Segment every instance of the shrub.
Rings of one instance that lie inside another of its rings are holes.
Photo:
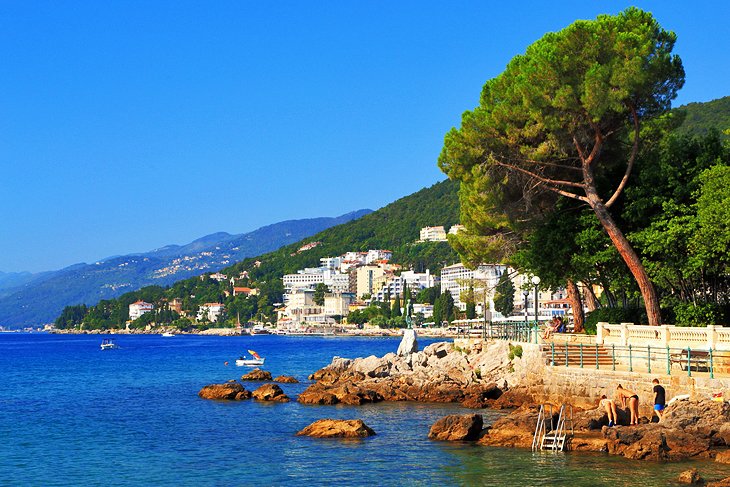
[[[637,324],[649,322],[646,316],[645,309],[641,308],[598,308],[587,315],[584,326],[586,334],[596,335],[597,322],[619,323],[628,322]]]
[[[696,305],[689,303],[681,303],[674,306],[673,310],[676,318],[675,324],[679,326],[694,326],[698,327],[705,326],[712,324],[719,324],[722,320],[722,309],[717,304],[711,303],[707,303]]]
[[[510,361],[514,359],[516,357],[521,358],[522,356],[523,350],[521,346],[521,345],[514,346],[511,344],[509,344],[509,350],[508,357]]]

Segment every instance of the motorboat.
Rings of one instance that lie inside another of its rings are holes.
[[[120,347],[111,339],[103,339],[102,343],[101,343],[100,347],[102,351],[107,350],[119,349],[118,348]]]
[[[270,334],[270,333],[263,325],[259,324],[254,326],[251,330],[251,335]]]
[[[236,361],[236,366],[260,366],[264,365],[265,358],[260,357],[256,352],[252,350],[248,350],[248,352],[251,356],[251,359],[244,356],[239,357]]]
[[[175,335],[174,333],[170,332],[165,332],[160,335],[163,337],[174,337]]]

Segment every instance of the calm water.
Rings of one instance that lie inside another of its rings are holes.
[[[247,369],[223,364],[252,348],[267,358],[267,369],[275,375],[292,374],[304,383],[280,385],[293,398],[307,386],[306,375],[329,363],[334,355],[350,357],[384,354],[397,349],[398,339],[283,337],[117,336],[120,350],[100,352],[101,336],[0,334],[0,485],[137,485],[214,486],[303,484],[390,485],[625,485],[669,485],[687,465],[634,462],[598,454],[535,454],[525,451],[433,442],[426,438],[430,425],[445,414],[466,412],[458,406],[395,403],[364,406],[302,406],[297,403],[219,402],[201,400],[196,395],[203,385],[239,378]],[[297,431],[319,418],[361,418],[379,434],[370,439],[344,441],[294,437]],[[709,464],[695,464],[706,477],[730,476],[730,468]],[[488,421],[497,413],[485,411]]]

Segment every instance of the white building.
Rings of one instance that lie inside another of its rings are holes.
[[[355,293],[334,293],[325,295],[324,302],[324,316],[331,317],[337,316],[344,317],[349,314],[349,306],[355,302]]]
[[[201,305],[198,311],[197,316],[197,320],[203,320],[205,316],[209,322],[216,322],[225,309],[224,305],[220,303],[206,303]]]
[[[129,316],[130,320],[134,320],[138,318],[144,314],[153,310],[155,305],[140,300],[129,305]]]
[[[320,259],[320,267],[331,270],[335,270],[339,269],[343,261],[343,257],[325,257]]]
[[[367,294],[371,294],[375,291],[374,281],[385,274],[385,270],[381,267],[376,265],[368,265],[357,268],[356,281],[356,290],[357,296],[361,297]]]
[[[456,225],[451,226],[448,232],[448,234],[456,234],[461,231],[465,231],[465,227],[463,225],[459,224],[454,224]]]
[[[219,272],[217,272],[210,275],[210,278],[219,282],[220,282],[224,281],[228,279],[226,275]]]
[[[462,311],[466,309],[466,303],[462,302],[461,297],[462,292],[467,291],[471,286],[477,294],[482,294],[486,288],[486,297],[488,304],[489,311],[494,312],[494,303],[493,301],[495,289],[502,274],[507,271],[507,266],[500,264],[484,264],[480,265],[474,270],[466,268],[463,264],[460,263],[443,268],[441,272],[441,293],[449,291],[454,300],[455,305]],[[478,308],[482,308],[483,297],[476,304]]]
[[[310,288],[315,286],[319,283],[324,283],[324,269],[317,268],[313,269],[309,268],[298,272],[294,274],[287,274],[283,276],[282,280],[287,293],[289,293],[297,289]]]
[[[429,318],[433,316],[433,304],[424,304],[416,303],[412,305],[414,314],[421,313],[424,315],[424,318]]]
[[[392,257],[392,251],[388,250],[369,250],[365,258],[365,264],[368,264],[380,261],[389,261]]]
[[[388,295],[393,299],[396,295],[403,297],[406,286],[409,287],[414,297],[421,290],[426,288],[435,286],[437,280],[436,276],[431,275],[429,269],[424,273],[417,273],[413,271],[403,271],[400,276],[391,276],[385,281],[383,286],[373,295],[374,299],[381,302],[385,301]]]
[[[420,231],[420,241],[447,241],[446,232],[443,226],[434,226],[432,227],[423,227]]]

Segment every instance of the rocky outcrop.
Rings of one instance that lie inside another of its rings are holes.
[[[725,455],[730,443],[727,430],[730,423],[730,404],[706,400],[677,402],[667,408],[661,423],[649,423],[645,417],[642,424],[634,426],[619,426],[610,428],[604,425],[605,413],[599,409],[578,413],[574,420],[575,435],[570,444],[573,450],[602,451],[632,459],[675,461],[693,458],[711,458],[719,453]],[[538,407],[523,406],[495,422],[479,442],[484,445],[530,448],[538,414]]]
[[[364,438],[377,434],[361,420],[345,420],[323,419],[313,423],[297,433],[296,436],[307,436],[319,438]]]
[[[233,381],[221,384],[213,384],[205,386],[199,391],[198,396],[204,399],[221,400],[243,400],[251,398],[252,393],[244,388],[242,385],[234,381]]]
[[[258,368],[256,368],[241,377],[241,381],[272,381],[272,376],[270,372],[262,370]]]
[[[448,441],[468,441],[477,440],[482,432],[483,422],[482,416],[478,414],[472,414],[470,415],[450,415],[440,419],[432,425],[428,435],[429,439]]]
[[[448,342],[430,344],[422,351],[400,356],[392,352],[382,357],[372,356],[350,360],[336,357],[330,365],[312,374],[309,378],[316,381],[299,396],[298,401],[305,404],[360,404],[385,401],[461,402],[470,407],[477,408],[485,407],[500,399],[503,391],[496,385],[496,380],[508,372],[509,364],[507,343],[492,343],[486,351],[468,354],[456,349]]]
[[[252,393],[254,399],[261,401],[286,402],[290,401],[290,398],[284,394],[283,390],[279,386],[275,384],[264,384]]]
[[[295,378],[291,376],[282,375],[272,379],[275,381],[273,382],[284,383],[299,383],[299,381]]]
[[[704,482],[700,476],[699,471],[695,468],[691,468],[691,469],[681,472],[677,479],[679,483],[686,484],[704,484]]]

